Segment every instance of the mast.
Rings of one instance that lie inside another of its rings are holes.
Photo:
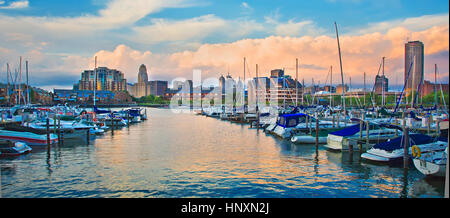
[[[363,87],[364,101],[364,109],[366,105],[366,72],[364,72],[364,76]]]
[[[384,108],[385,104],[384,88],[385,86],[385,78],[384,69],[385,63],[384,65],[385,61],[385,57],[382,57],[382,67],[383,65],[382,72],[382,105]]]
[[[415,88],[415,77],[416,71],[415,69],[416,67],[414,62],[413,75],[412,79],[411,94],[411,108],[413,108],[415,101],[415,96],[414,92]],[[414,60],[416,59],[414,55]]]
[[[95,73],[94,80],[94,97],[93,102],[95,108],[96,105],[96,96],[97,80],[97,56],[95,56],[95,62],[94,75]]]
[[[10,101],[9,88],[10,82],[9,77],[10,79],[10,74],[9,70],[10,71],[9,67],[9,63],[7,63],[7,103],[8,107],[10,105]]]
[[[295,78],[296,88],[295,86],[296,97],[295,106],[298,106],[298,58],[296,58],[296,80]]]
[[[437,64],[435,64],[435,83],[434,87],[435,97],[435,105],[437,108]]]
[[[346,116],[346,112],[345,97],[345,86],[343,72],[342,66],[342,62],[340,46],[338,32],[337,25],[335,21],[335,25],[337,40],[339,54],[340,66],[341,75],[342,89],[343,104],[344,112],[344,116]]]
[[[332,107],[332,64],[330,67],[330,90],[329,88],[330,96],[330,107]]]
[[[246,77],[245,79],[246,62],[246,57],[244,57],[244,70],[243,83],[244,81],[243,86],[243,94],[244,98],[243,96],[244,100],[243,98],[244,104],[244,114],[245,112],[246,104],[245,91],[246,79],[245,81]]]
[[[21,81],[22,65],[22,58],[20,55],[20,59],[19,72],[19,87],[18,98],[18,102],[19,106],[21,104],[21,100],[20,98],[22,94],[21,93],[22,89],[21,88]]]
[[[304,77],[302,80],[302,105],[304,105],[304,87],[305,89]]]
[[[27,92],[27,105],[30,104],[29,93],[29,88],[28,73],[28,61],[26,61],[26,76]]]

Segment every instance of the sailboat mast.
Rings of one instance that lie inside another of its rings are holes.
[[[26,61],[26,77],[27,93],[27,105],[30,104],[29,93],[29,87],[28,72],[28,61]]]
[[[342,89],[343,104],[344,112],[344,116],[346,116],[346,112],[345,97],[345,88],[343,72],[342,65],[341,51],[340,46],[338,32],[337,25],[335,21],[335,25],[337,40],[339,54],[340,66],[341,75]]]
[[[413,108],[415,101],[415,96],[414,92],[415,88],[415,76],[416,72],[415,68],[416,68],[414,61],[413,64],[414,64],[413,71],[412,83],[411,90],[411,108]],[[416,59],[414,55],[414,60]]]
[[[333,83],[332,76],[332,64],[330,67],[330,90],[329,88],[330,96],[330,105],[332,108],[332,99],[333,101],[332,94],[332,87]]]
[[[245,90],[246,80],[245,74],[246,68],[246,57],[244,57],[244,67],[243,65],[244,69],[243,84],[243,94],[244,98],[243,96],[244,100],[243,98],[244,104],[244,112],[245,114],[246,102]]]
[[[382,57],[382,64],[383,62],[382,67],[383,65],[382,72],[382,106],[385,106],[385,96],[384,92],[385,86],[385,76],[384,71],[385,61],[385,57]]]
[[[364,101],[364,109],[366,105],[366,72],[364,72],[364,76],[363,87]]]
[[[20,55],[20,59],[19,64],[20,62],[19,69],[19,87],[18,98],[18,102],[19,106],[21,104],[21,100],[20,98],[22,94],[21,91],[22,91],[21,86],[21,81],[22,65],[22,58]]]
[[[435,64],[435,83],[434,87],[435,97],[435,104],[437,108],[437,64]]]
[[[296,58],[296,77],[295,82],[296,84],[295,89],[296,95],[295,95],[296,97],[295,106],[298,106],[298,58]]]
[[[97,56],[95,56],[95,60],[94,75],[95,73],[94,78],[94,94],[93,98],[94,96],[93,103],[95,108],[96,104],[96,96],[97,80]]]
[[[256,85],[255,83],[256,87],[256,111],[258,114],[259,109],[258,111],[258,84],[259,80],[258,75],[258,64],[256,64]]]
[[[7,104],[9,107],[10,101],[9,88],[10,82],[9,77],[10,79],[10,74],[9,70],[10,71],[9,67],[9,63],[7,63]]]

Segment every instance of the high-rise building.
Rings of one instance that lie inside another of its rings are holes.
[[[413,87],[416,92],[420,83],[423,82],[424,76],[424,44],[419,41],[410,41],[405,44],[405,68],[404,77],[406,84],[406,89],[411,90]],[[411,64],[414,59],[414,62],[411,69],[410,68]],[[407,76],[409,71],[409,77]]]
[[[375,92],[378,93],[382,93],[384,88],[384,92],[388,92],[388,86],[389,80],[383,74],[382,76],[376,75],[375,82]]]
[[[166,91],[168,88],[168,82],[166,81],[158,81],[160,80],[153,81],[149,81],[148,79],[148,75],[146,66],[142,63],[139,68],[138,76],[138,80],[136,84],[131,85],[129,89],[128,90],[131,95],[138,98],[145,96],[151,95],[160,96],[164,96]]]
[[[93,70],[86,70],[82,72],[81,76],[81,80],[79,80],[78,87],[79,90],[90,90],[117,91],[123,91],[127,90],[127,85],[126,80],[122,72],[114,69],[110,69],[106,67],[97,67],[96,72]],[[97,78],[94,76],[97,75]]]

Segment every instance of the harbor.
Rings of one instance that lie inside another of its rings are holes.
[[[359,151],[337,151],[328,149],[322,144],[298,144],[260,129],[250,127],[250,123],[229,121],[215,117],[198,115],[198,110],[192,110],[187,107],[184,113],[174,113],[170,109],[156,108],[144,108],[148,117],[141,121],[114,127],[101,134],[53,143],[49,146],[45,145],[32,146],[33,150],[27,154],[0,158],[2,169],[2,197],[83,197],[210,197],[251,198],[274,197],[307,198],[347,197],[351,198],[384,197],[388,198],[417,197],[444,197],[444,177],[428,177],[416,169],[411,162],[406,168],[401,164],[392,165],[371,162],[364,159]],[[123,108],[113,108],[113,111],[127,111]]]
[[[397,1],[392,4],[354,1],[240,1],[220,2],[181,0],[170,1],[153,0],[141,1],[123,0],[64,2],[25,0],[5,0],[0,5],[0,78],[0,199],[40,198],[160,198],[180,200],[142,208],[153,213],[153,207],[162,212],[154,214],[198,215],[205,214],[271,215],[289,209],[296,214],[304,204],[297,201],[293,207],[285,205],[285,199],[336,198],[432,198],[441,200],[448,197],[449,92],[449,2]],[[284,199],[277,204],[270,199]]]

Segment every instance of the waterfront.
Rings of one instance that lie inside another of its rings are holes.
[[[392,167],[367,163],[360,159],[360,152],[330,152],[320,145],[317,153],[314,145],[296,145],[287,140],[282,140],[266,134],[262,130],[248,129],[248,125],[237,124],[194,114],[175,114],[167,109],[147,108],[148,120],[98,137],[88,143],[67,141],[64,145],[54,145],[49,152],[45,149],[33,149],[32,153],[14,158],[0,158],[1,170],[1,197],[13,198],[60,197],[80,197],[84,198],[99,197],[113,198],[118,197],[208,197],[262,197],[316,198],[329,197],[345,198],[384,197],[392,198],[405,197],[444,197],[444,180],[426,178],[413,167],[409,168],[406,178],[402,167]]]

